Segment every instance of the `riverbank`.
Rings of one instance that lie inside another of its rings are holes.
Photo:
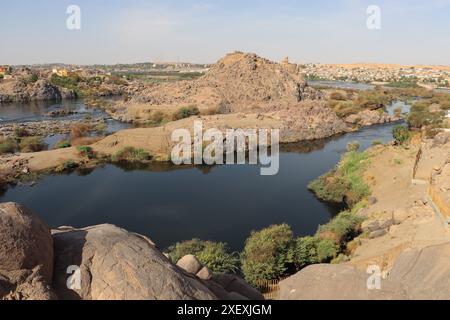
[[[414,138],[408,146],[376,146],[369,150],[371,161],[364,170],[363,179],[370,188],[371,195],[367,206],[358,210],[358,215],[364,218],[362,226],[362,235],[354,239],[348,247],[352,248],[349,261],[335,266],[315,265],[307,268],[281,283],[281,299],[442,299],[448,296],[448,277],[444,276],[449,274],[447,246],[450,242],[450,229],[448,225],[450,201],[450,189],[448,185],[448,179],[450,163],[450,134],[442,133],[431,139]],[[371,292],[366,287],[366,270],[374,265],[381,278],[382,289]],[[323,286],[332,273],[334,279],[332,285]],[[299,290],[306,285],[316,289],[310,291]],[[426,260],[420,259],[421,255],[428,256]],[[438,272],[433,274],[430,268]]]

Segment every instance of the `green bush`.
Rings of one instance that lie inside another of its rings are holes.
[[[142,149],[137,149],[133,147],[125,147],[112,156],[112,161],[114,162],[129,161],[133,162],[134,160],[135,162],[142,161],[146,161],[151,159],[151,157],[147,152]]]
[[[106,123],[104,122],[100,122],[102,123],[98,123],[94,128],[95,131],[100,134],[104,134],[107,131],[108,127]]]
[[[401,145],[407,143],[411,138],[411,133],[408,128],[405,127],[400,125],[398,125],[394,127],[392,132],[395,140],[396,144]]]
[[[246,241],[245,247],[241,255],[242,270],[246,280],[251,284],[257,285],[259,280],[267,280],[278,279],[287,274],[288,270],[293,266],[294,260],[292,248],[293,236],[291,228],[284,223],[283,225],[275,225],[257,232],[253,232]]]
[[[319,262],[317,250],[317,245],[320,240],[316,237],[302,237],[295,240],[293,251],[294,249],[294,261],[297,271],[309,265],[318,263]]]
[[[337,244],[343,244],[352,239],[358,234],[360,233],[360,228],[363,218],[357,215],[347,211],[343,211],[335,217],[328,223],[324,225],[319,226],[318,232],[317,234],[319,237],[325,234],[327,238],[333,238]]]
[[[362,200],[365,197],[370,196],[370,189],[362,177],[363,171],[368,161],[368,156],[366,152],[359,153],[359,152],[352,151],[344,154],[337,168],[330,172],[316,179],[310,183],[308,187],[321,199],[328,202],[339,203],[344,202],[351,207]]]
[[[195,255],[201,263],[211,269],[215,273],[236,273],[239,267],[239,260],[236,255],[228,252],[227,244],[218,242],[204,241],[197,239],[193,239],[188,241],[180,242],[168,248],[168,252],[171,259],[175,263],[184,256],[190,254]]]
[[[95,158],[95,154],[92,148],[93,147],[85,146],[77,146],[77,150],[80,156],[85,157],[89,159],[91,159]]]
[[[339,253],[339,248],[338,246],[333,240],[329,239],[323,239],[318,242],[317,247],[317,258],[320,263],[327,263],[336,258]]]
[[[174,121],[182,119],[187,118],[194,115],[199,115],[200,113],[199,109],[195,106],[189,106],[187,107],[183,107],[173,114],[173,119]]]
[[[13,138],[10,137],[6,138],[0,138],[0,154],[13,153],[17,151],[18,147],[16,140]]]
[[[443,113],[439,112],[435,113],[429,111],[429,106],[434,103],[432,99],[425,99],[427,100],[422,100],[415,103],[411,109],[410,113],[407,118],[408,125],[412,128],[420,129],[425,126],[438,124],[442,123],[443,119]]]
[[[78,95],[76,96],[82,97],[87,95],[87,91],[86,90],[82,90],[79,85],[82,80],[78,75],[70,73],[69,76],[65,77],[58,76],[57,74],[53,74],[50,79],[50,81],[53,85],[65,88],[71,90],[72,90]]]
[[[57,143],[56,143],[54,148],[57,149],[67,148],[71,147],[71,143],[67,140],[62,140]]]
[[[43,140],[42,137],[37,136],[34,136],[30,137],[26,137],[22,138],[19,144],[19,149],[20,147],[21,152],[36,152],[44,150],[46,147],[46,145]]]

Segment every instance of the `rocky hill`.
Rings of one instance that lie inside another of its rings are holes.
[[[227,55],[216,63],[205,76],[193,81],[184,81],[152,85],[142,90],[134,92],[130,101],[120,108],[123,112],[130,108],[134,111],[145,111],[150,112],[155,110],[172,112],[180,107],[195,106],[202,112],[226,113],[231,112],[246,112],[265,111],[283,108],[284,106],[306,100],[321,98],[321,93],[309,87],[301,75],[298,66],[289,63],[279,64],[260,57],[255,54],[236,52]]]
[[[0,81],[0,103],[9,102],[20,102],[39,101],[48,100],[71,99],[75,98],[75,93],[72,91],[52,85],[48,80],[42,79],[32,82],[19,77],[17,78]]]

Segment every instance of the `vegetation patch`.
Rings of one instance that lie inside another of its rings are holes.
[[[141,149],[137,149],[133,147],[125,147],[114,154],[110,159],[114,162],[120,162],[125,161],[132,162],[147,161],[151,159],[151,156],[145,150]]]
[[[0,154],[14,153],[18,150],[18,146],[17,142],[14,138],[10,137],[6,137],[8,138],[0,138]]]
[[[291,248],[293,241],[293,234],[291,229],[287,224],[275,225],[257,232],[253,232],[246,241],[245,247],[241,255],[242,270],[247,281],[253,285],[257,285],[259,280],[267,280],[278,279],[288,274],[289,269],[293,266],[293,253]]]
[[[393,127],[393,136],[397,145],[402,145],[410,141],[412,135],[411,134],[410,130],[406,127],[400,125]]]
[[[407,119],[410,129],[415,130],[424,129],[428,138],[433,138],[439,131],[439,129],[446,126],[444,122],[447,113],[450,108],[450,94],[432,92],[427,95],[424,95],[421,100],[417,101],[412,107]]]
[[[195,106],[189,106],[187,107],[183,107],[181,108],[173,114],[172,118],[174,121],[182,119],[188,118],[195,115],[199,115],[200,113],[199,109]]]
[[[44,150],[47,146],[44,142],[42,137],[37,136],[34,136],[30,137],[25,137],[20,140],[19,147],[22,153],[23,152],[38,152]]]
[[[184,256],[190,254],[195,255],[201,263],[209,268],[215,273],[236,273],[239,268],[239,259],[235,253],[230,253],[226,244],[219,242],[204,241],[197,239],[187,241],[179,242],[168,248],[168,253],[173,262],[175,263]]]
[[[360,232],[359,228],[363,220],[360,216],[348,211],[344,211],[338,215],[325,225],[319,226],[318,233],[317,233],[319,238],[333,240],[335,244],[341,246],[343,245],[358,235]]]
[[[64,172],[71,171],[79,167],[79,164],[72,160],[66,160],[62,165],[58,166],[55,170],[55,172],[60,173]]]
[[[335,203],[345,203],[351,207],[362,200],[364,198],[370,195],[370,191],[369,187],[364,180],[362,176],[364,170],[369,160],[369,156],[367,152],[361,152],[351,151],[344,154],[338,166],[332,171],[318,178],[309,184],[309,189],[313,191],[317,197],[325,201]]]
[[[280,279],[291,275],[312,264],[334,262],[347,256],[347,243],[351,241],[360,234],[363,219],[353,212],[347,211],[338,215],[327,224],[320,226],[315,236],[302,237],[294,238],[291,228],[285,224],[272,226],[252,233],[246,241],[246,245],[241,255],[241,270],[246,280],[251,284],[257,287],[260,281]]]
[[[95,153],[92,147],[86,146],[77,146],[77,150],[79,155],[86,158],[90,159],[94,159],[95,157]]]
[[[168,121],[165,114],[163,112],[159,111],[154,111],[156,112],[152,112],[149,117],[146,124],[150,127],[155,127],[160,126],[164,124]]]
[[[67,148],[71,147],[71,143],[67,140],[61,140],[55,144],[54,148],[57,149]]]

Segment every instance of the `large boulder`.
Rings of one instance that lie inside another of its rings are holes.
[[[245,280],[238,276],[233,274],[217,274],[212,277],[211,281],[219,285],[229,294],[233,294],[234,293],[247,299],[252,300],[264,300],[263,295],[257,290],[249,285]],[[229,298],[235,300],[237,299]]]
[[[381,290],[368,290],[366,285],[369,275],[362,271],[347,265],[313,265],[306,268],[280,283],[280,298],[290,300],[302,300],[351,299],[364,300],[381,299],[385,300],[394,299],[408,299],[415,300],[419,299],[440,300],[450,300],[450,243],[418,249],[407,249],[398,257],[387,278],[381,280]]]
[[[401,285],[393,281],[382,280],[381,290],[376,289],[370,290],[367,285],[367,281],[370,275],[362,271],[350,266],[342,265],[323,264],[321,265],[314,265],[307,267],[293,276],[288,278],[280,283],[280,299],[283,300],[399,300],[407,298]]]
[[[4,203],[0,205],[0,299],[17,300],[44,300],[55,299],[56,297],[49,285],[52,281],[53,267],[53,242],[49,228],[35,215],[25,208],[15,203]]]
[[[49,227],[30,211],[24,207],[14,203],[4,203],[0,205],[0,270],[6,272],[11,272],[19,270],[32,270],[38,267],[43,277],[46,281],[51,282],[53,271],[53,242]]]
[[[404,251],[397,259],[393,268],[390,273],[389,279],[402,283],[406,290],[408,299],[419,299],[450,300],[450,243],[438,245],[427,247],[423,249],[412,249]]]
[[[183,257],[177,262],[177,266],[178,266],[187,272],[194,275],[198,273],[202,268],[202,265],[194,255],[187,255]]]
[[[171,263],[148,238],[132,233],[111,225],[101,225],[82,229],[62,228],[53,231],[55,247],[55,258],[54,287],[61,299],[106,300],[119,300],[126,299],[141,300],[146,299],[169,300],[188,300],[195,299],[208,300],[217,298],[214,294],[194,276],[186,273]],[[80,288],[74,287],[68,290],[67,283],[69,275],[68,270],[73,272],[79,266],[80,276]]]
[[[30,100],[58,100],[62,98],[61,93],[58,87],[54,86],[46,80],[41,79],[43,80],[38,80],[33,86],[30,92]]]

